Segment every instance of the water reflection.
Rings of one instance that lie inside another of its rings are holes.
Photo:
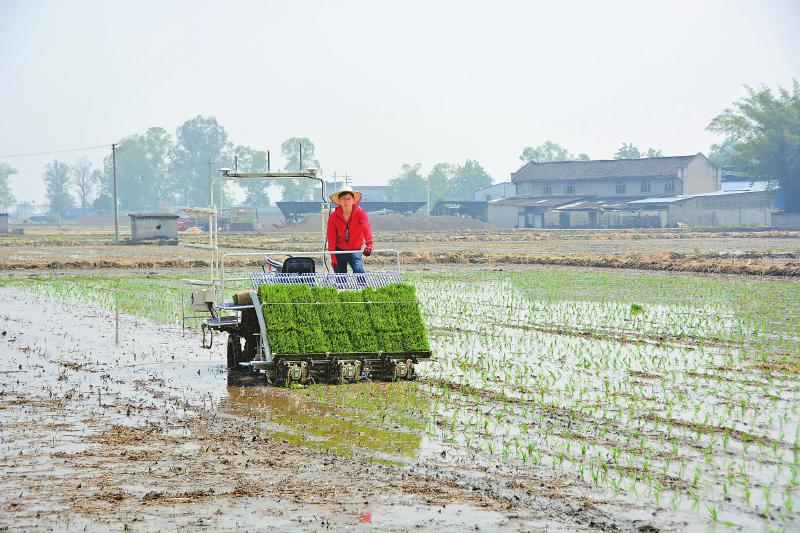
[[[406,461],[417,456],[421,452],[422,437],[419,432],[387,420],[386,401],[391,409],[395,400],[402,404],[403,395],[394,395],[399,384],[363,383],[348,385],[314,385],[315,391],[293,390],[268,386],[259,377],[230,373],[228,377],[227,396],[220,401],[219,409],[226,413],[276,426],[276,437],[307,446],[320,448],[345,455],[364,454],[381,461]],[[377,390],[383,396],[382,400],[370,401]],[[397,404],[397,408],[402,411],[403,405]]]

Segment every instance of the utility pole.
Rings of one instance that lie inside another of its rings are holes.
[[[238,156],[235,156],[235,159],[234,172],[238,172]]]
[[[267,172],[271,172],[270,156],[270,152],[268,149],[267,154]]]
[[[338,184],[338,178],[340,177],[336,171],[335,171],[332,177],[333,177],[334,181],[334,187],[335,191],[333,192],[338,192],[339,189]]]
[[[302,141],[298,141],[299,149],[299,171],[302,172],[303,170],[303,152]]]
[[[344,182],[345,186],[348,186],[349,184],[349,178],[350,178],[349,174],[345,173],[344,178]]]
[[[115,233],[114,242],[117,243],[119,242],[118,208],[117,186],[116,167],[116,149],[117,145],[115,142],[112,146],[112,158],[113,180],[113,192],[114,214],[114,231]]]
[[[207,164],[208,166],[208,205],[211,206],[212,187],[211,176],[211,169],[212,161],[210,156],[209,155]]]

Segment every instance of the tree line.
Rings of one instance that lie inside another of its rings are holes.
[[[524,148],[519,159],[525,163],[531,162],[540,163],[567,161],[587,161],[591,160],[590,156],[585,153],[574,154],[558,143],[548,139],[544,144],[537,146],[529,146]],[[662,150],[659,149],[649,148],[645,151],[641,151],[632,143],[623,143],[615,152],[613,158],[617,160],[624,159],[633,159],[663,157]]]
[[[216,177],[218,167],[236,168],[243,172],[265,172],[270,166],[267,151],[231,143],[225,130],[214,117],[197,116],[185,122],[178,128],[174,139],[164,128],[153,127],[140,134],[129,135],[116,143],[116,170],[118,203],[121,209],[158,209],[160,205],[206,206],[209,200],[209,177]],[[81,158],[72,166],[56,159],[47,164],[43,176],[51,214],[62,215],[71,208],[92,209],[99,213],[113,213],[113,157],[111,153],[104,158],[101,168],[95,168],[87,158]],[[293,137],[283,142],[280,151],[283,167],[272,170],[295,171],[311,167],[319,168],[313,142],[304,137]],[[272,183],[264,181],[241,182],[246,205],[263,206],[270,204],[268,190]],[[282,198],[293,200],[310,200],[314,187],[303,180],[280,180]],[[0,204],[12,204],[15,200],[8,187],[8,178],[17,171],[3,162],[0,166]],[[229,188],[225,193],[231,201]]]
[[[430,197],[431,206],[440,200],[472,200],[474,191],[492,184],[492,178],[477,160],[467,159],[464,164],[453,164],[444,162],[435,164],[425,176],[422,171],[422,167],[420,163],[402,165],[400,172],[388,180],[394,200],[417,201],[426,201]]]
[[[220,167],[233,167],[236,161],[240,171],[267,171],[267,151],[231,143],[225,130],[214,117],[196,116],[177,128],[175,139],[163,128],[150,128],[143,134],[131,135],[119,141],[117,151],[117,174],[119,202],[122,208],[157,208],[160,203],[200,206],[208,203],[208,175]],[[712,119],[707,129],[723,136],[722,141],[712,146],[709,158],[716,167],[732,166],[749,177],[767,180],[780,191],[787,211],[800,212],[800,83],[794,79],[790,88],[746,87],[746,95]],[[478,161],[467,159],[464,164],[438,163],[424,176],[421,164],[403,164],[399,173],[389,180],[395,199],[425,201],[430,190],[431,204],[440,199],[471,200],[474,191],[492,184],[492,178]],[[97,170],[84,158],[70,166],[56,159],[47,165],[44,177],[52,213],[59,214],[76,205],[108,212],[112,209],[112,162],[110,154]],[[294,137],[282,143],[280,151],[285,171],[296,171],[310,167],[320,168],[313,143],[307,138]],[[542,145],[525,147],[518,158],[525,163],[582,160],[591,159],[586,153],[575,154],[556,142],[549,140]],[[302,180],[281,180],[282,197],[287,200],[310,200],[314,191],[312,186]],[[246,205],[269,205],[267,190],[270,183],[248,182],[243,184]],[[662,157],[662,151],[650,147],[644,152],[631,143],[623,143],[614,154],[614,159],[637,159],[643,157]],[[7,207],[15,202],[7,180],[17,171],[7,163],[0,163],[0,205]]]

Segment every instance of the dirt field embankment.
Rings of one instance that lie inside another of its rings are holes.
[[[589,255],[550,255],[504,254],[473,252],[401,252],[402,265],[424,266],[431,268],[461,265],[486,265],[496,268],[505,265],[545,265],[682,272],[790,277],[800,277],[800,261],[772,261],[760,258],[738,259],[720,259],[665,252],[652,255],[633,254]],[[0,270],[69,270],[117,268],[130,269],[166,268],[173,269],[210,267],[209,259],[177,257],[118,258],[34,260],[26,259],[0,259]],[[256,268],[261,264],[260,259],[239,259],[226,262],[227,266],[250,266]],[[374,257],[369,260],[370,265],[392,265],[395,261],[390,257]]]
[[[376,249],[395,249],[400,252],[402,263],[412,268],[451,269],[463,265],[484,265],[495,268],[543,265],[602,268],[618,268],[660,271],[800,277],[800,232],[770,231],[736,231],[704,232],[692,230],[637,230],[551,230],[375,231]],[[209,250],[184,246],[160,246],[156,244],[133,246],[115,246],[109,239],[77,234],[47,234],[0,238],[0,270],[55,270],[127,268],[138,269],[185,269],[209,266],[210,256]],[[303,252],[319,250],[322,242],[319,230],[312,232],[277,230],[268,234],[222,234],[219,239],[220,247],[226,251],[258,252],[262,254],[277,250]],[[389,264],[394,260],[391,255],[374,254],[367,261],[367,269]],[[226,265],[258,266],[261,257],[256,255],[249,258],[227,258]],[[181,243],[207,243],[207,234],[180,235]],[[425,221],[439,221],[448,217],[423,217]]]

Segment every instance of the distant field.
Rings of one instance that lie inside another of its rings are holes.
[[[375,235],[376,248],[399,249],[404,264],[411,268],[459,268],[463,266],[523,268],[527,265],[552,265],[718,273],[793,276],[800,276],[800,232],[758,231],[664,230],[517,230],[461,232],[413,232],[409,231],[379,232]],[[109,230],[66,228],[37,228],[22,236],[4,236],[0,238],[0,270],[37,269],[62,270],[96,268],[190,268],[208,265],[209,251],[181,246],[138,245],[134,246],[114,245]],[[227,249],[245,251],[291,250],[300,251],[318,250],[323,243],[320,234],[276,229],[268,234],[222,234],[219,244]],[[377,254],[367,260],[367,268],[379,268],[392,261],[390,256]],[[180,233],[180,242],[205,243],[208,235],[200,233]]]

